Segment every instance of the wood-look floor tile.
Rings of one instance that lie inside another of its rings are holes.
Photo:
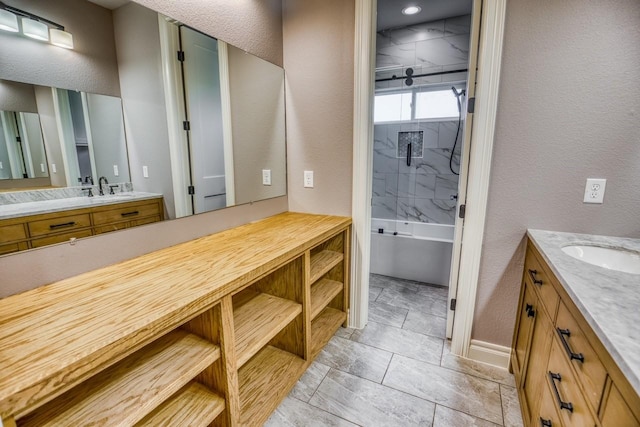
[[[352,427],[355,425],[334,415],[291,397],[286,397],[266,422],[263,426],[268,427],[321,427],[325,426]]]
[[[450,351],[451,346],[450,341],[446,341],[442,355],[441,366],[450,369],[476,376],[485,379],[504,384],[511,387],[515,387],[515,380],[513,375],[507,369],[503,369],[487,364],[453,355]]]
[[[438,338],[428,336],[414,332],[375,322],[369,322],[364,329],[355,331],[351,338],[351,340],[365,344],[397,354],[409,357],[426,362],[438,365],[441,357],[443,345],[443,340]]]
[[[309,403],[361,426],[431,426],[435,405],[431,402],[397,391],[358,377],[332,369],[327,375]]]
[[[383,303],[375,302],[370,302],[369,307],[369,315],[368,320],[371,321],[385,324],[401,328],[409,311],[406,309]]]
[[[307,369],[300,379],[299,379],[288,396],[293,397],[305,402],[308,402],[330,369],[329,367],[318,362],[314,361]]]
[[[503,422],[499,384],[458,372],[398,355],[394,355],[382,384],[416,396],[498,424]]]
[[[333,337],[318,355],[316,360],[321,363],[333,368],[367,379],[380,383],[383,378],[392,356],[392,353],[349,340],[337,337]]]
[[[503,385],[500,385],[500,389],[502,402],[504,421],[504,427],[522,427],[523,423],[518,396],[516,388]]]
[[[498,425],[488,421],[439,405],[436,405],[435,415],[433,425],[433,427],[497,427]]]
[[[379,295],[376,302],[384,303],[411,310],[442,317],[446,317],[447,309],[445,300],[428,295],[400,288],[386,287]]]
[[[446,334],[446,318],[425,313],[414,310],[410,310],[402,327],[404,329],[419,333],[444,339]]]

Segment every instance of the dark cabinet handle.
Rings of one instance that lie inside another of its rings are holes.
[[[552,422],[551,420],[543,419],[541,416],[540,418],[540,426],[543,427],[552,427]]]
[[[526,304],[525,310],[526,310],[528,318],[529,317],[534,317],[535,315],[535,310],[533,310],[533,306],[529,304]]]
[[[71,227],[75,225],[77,223],[73,221],[71,222],[64,223],[58,224],[53,224],[49,225],[50,230],[54,230],[62,228]]]
[[[121,213],[122,218],[123,217],[126,217],[135,216],[139,214],[139,211],[133,211],[129,212]]]
[[[565,350],[571,361],[572,360],[577,360],[584,364],[584,355],[581,353],[574,353],[571,349],[566,339],[570,337],[571,334],[569,329],[556,328],[557,332]]]
[[[528,272],[534,284],[541,286],[543,283],[543,281],[536,278],[537,273],[538,274],[537,270],[533,269],[528,269]]]
[[[412,148],[412,143],[408,143],[407,148],[407,155],[406,164],[409,168],[411,166]]]
[[[571,402],[564,402],[561,398],[555,381],[561,382],[563,377],[558,373],[552,373],[550,370],[548,373],[555,395],[558,404],[561,410],[564,409],[568,410],[569,412],[573,412],[573,406]]]

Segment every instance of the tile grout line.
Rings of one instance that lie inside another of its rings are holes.
[[[308,402],[305,402],[297,398],[292,396],[291,398],[299,401],[312,407],[328,414],[334,416],[347,422],[351,424],[355,425],[359,427],[363,427],[361,425],[348,420],[349,419],[343,418],[343,417],[326,410],[322,408],[316,406]]]
[[[500,399],[500,403],[502,418],[502,426],[506,425],[505,424],[505,413],[502,396],[502,389],[501,384],[498,384],[499,388],[498,390]]]

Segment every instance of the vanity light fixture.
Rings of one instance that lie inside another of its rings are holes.
[[[18,32],[19,30],[17,16],[13,13],[7,10],[0,9],[0,30],[12,32]]]
[[[5,4],[0,0],[0,30],[15,32],[20,32],[17,18],[20,17],[21,27],[21,31],[25,36],[42,41],[50,41],[53,45],[69,49],[74,47],[72,34],[66,31],[63,26],[54,22],[31,13]]]
[[[407,15],[413,15],[418,13],[421,11],[421,7],[417,6],[409,6],[402,9],[402,14]]]

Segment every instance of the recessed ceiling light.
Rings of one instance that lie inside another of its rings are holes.
[[[417,6],[409,6],[401,10],[404,15],[413,15],[418,13],[421,11],[421,7]]]

